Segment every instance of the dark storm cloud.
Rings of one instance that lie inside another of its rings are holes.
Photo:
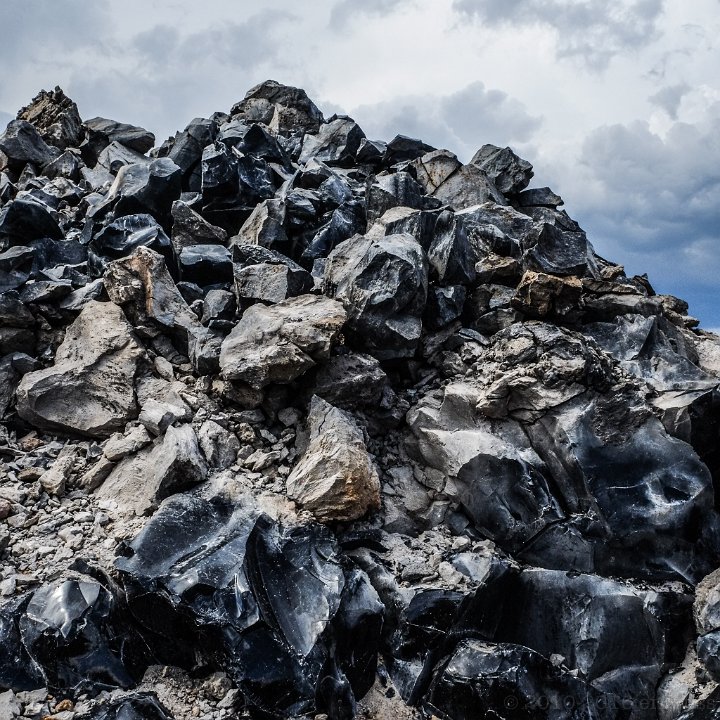
[[[599,128],[589,135],[582,148],[582,158],[590,177],[589,184],[578,193],[574,203],[586,228],[591,230],[599,250],[612,258],[630,263],[634,272],[647,271],[650,277],[661,289],[687,295],[692,304],[693,297],[714,288],[717,294],[717,279],[720,275],[720,103],[700,125],[676,122],[664,138],[654,134],[645,122]]]
[[[677,120],[679,108],[683,98],[692,89],[687,83],[680,83],[675,85],[665,87],[660,90],[648,98],[651,103],[664,110],[672,120]]]
[[[493,26],[527,26],[540,25],[556,30],[556,52],[559,57],[576,57],[581,59],[591,68],[597,70],[604,68],[615,55],[627,50],[634,50],[651,42],[656,36],[656,25],[663,8],[663,0],[454,0],[453,6],[456,11],[467,17],[476,19],[483,24]]]
[[[358,0],[340,0],[333,8],[330,15],[329,26],[334,29],[340,29],[346,27],[350,21],[354,19],[359,15],[382,17],[414,4],[414,0],[363,0],[363,2],[358,2]]]
[[[391,102],[360,106],[353,111],[353,115],[369,136],[388,140],[398,133],[418,137],[435,146],[449,149],[466,161],[482,144],[489,143],[501,145],[528,142],[541,124],[543,119],[531,115],[522,103],[499,90],[486,89],[482,82],[475,82],[455,93],[444,96],[413,96],[397,98]]]

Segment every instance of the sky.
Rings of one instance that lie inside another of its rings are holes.
[[[565,210],[583,226],[600,256],[624,265],[629,274],[647,273],[656,291],[683,297],[704,328],[720,327],[720,0],[305,0],[205,0],[201,3],[182,0],[1,0],[0,127],[41,89],[60,85],[77,103],[83,118],[102,116],[143,126],[155,132],[159,143],[196,117],[229,110],[252,86],[268,78],[304,88],[327,117],[335,112],[352,115],[370,138],[388,140],[398,133],[416,136],[467,161],[482,144],[508,145],[535,165],[534,187],[548,185],[565,199]]]

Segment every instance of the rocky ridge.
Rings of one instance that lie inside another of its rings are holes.
[[[702,720],[719,717],[720,683],[720,338],[700,330],[681,299],[655,293],[650,282],[601,257],[550,188],[529,188],[533,167],[510,149],[484,145],[467,164],[416,139],[370,140],[349,116],[324,116],[303,91],[267,80],[228,112],[197,119],[160,146],[146,129],[102,118],[85,120],[61,89],[40,93],[0,135],[0,718],[69,720],[273,718],[569,718],[580,720]]]

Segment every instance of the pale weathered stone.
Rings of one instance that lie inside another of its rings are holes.
[[[137,411],[133,388],[133,380],[142,351],[121,309],[115,304],[90,301],[67,331],[63,342],[57,349],[54,365],[47,369],[29,373],[22,378],[17,391],[17,409],[21,417],[36,426],[50,430],[101,437],[109,435],[135,416]]]
[[[242,380],[255,388],[260,388],[272,382],[287,383],[298,377],[320,360],[326,359],[346,319],[345,311],[340,303],[325,297],[309,295],[303,295],[269,306],[257,304],[249,308],[222,345],[220,356],[221,371],[225,378],[233,380]]]
[[[380,505],[380,486],[377,473],[367,451],[362,432],[349,415],[315,396],[312,401],[308,421],[310,432],[310,443],[302,458],[293,469],[287,481],[287,495],[322,522],[341,520],[347,521],[359,518]]]

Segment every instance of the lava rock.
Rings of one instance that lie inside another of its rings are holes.
[[[154,147],[155,136],[150,132],[140,127],[127,124],[104,118],[97,117],[86,121],[84,125],[88,135],[88,144],[99,152],[112,142],[117,142],[134,151],[144,154]]]
[[[331,165],[349,166],[353,164],[361,142],[365,135],[359,126],[350,118],[346,116],[334,116],[325,123],[321,125],[317,134],[309,134],[305,137],[298,162],[302,165],[312,158]]]
[[[378,238],[357,236],[339,245],[328,257],[324,280],[326,293],[342,302],[348,313],[347,333],[355,345],[381,360],[386,359],[413,356],[420,338],[422,323],[421,319],[426,300],[428,283],[428,262],[421,247],[410,235],[391,235]]]
[[[14,172],[21,172],[26,164],[30,163],[40,169],[54,160],[60,153],[57,149],[48,145],[33,125],[24,120],[12,120],[0,137],[0,151],[5,157],[7,167]]]

